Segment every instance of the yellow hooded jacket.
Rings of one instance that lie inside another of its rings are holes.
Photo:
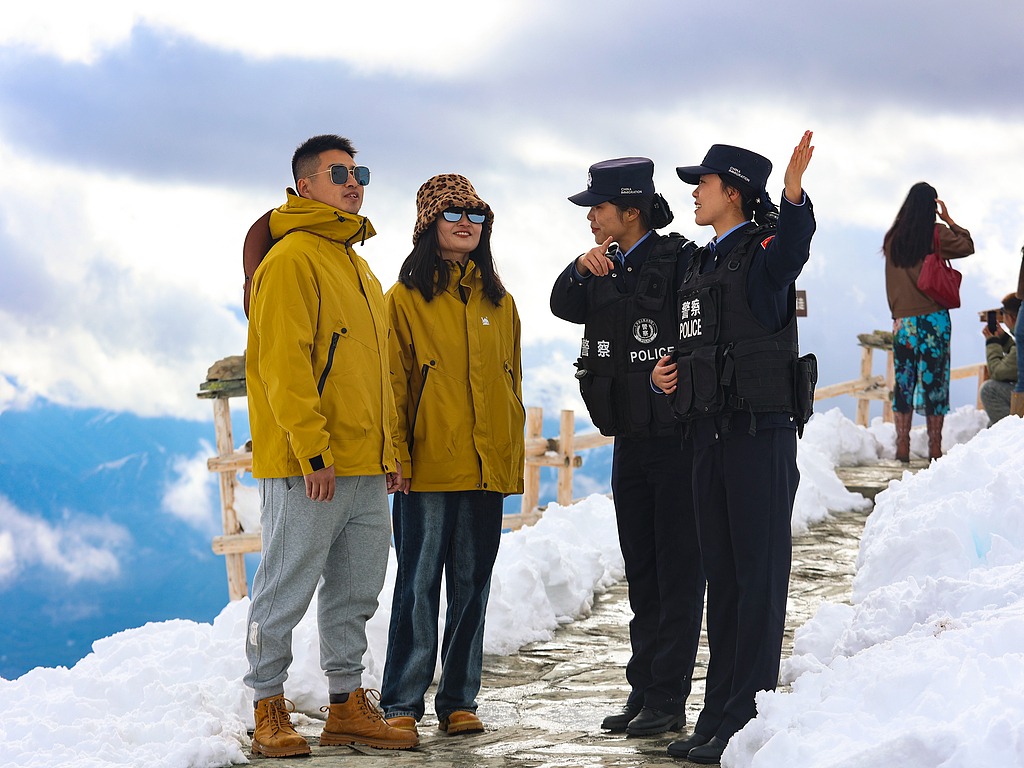
[[[479,271],[470,259],[463,274],[458,262],[452,262],[448,289],[426,302],[419,290],[397,283],[386,294],[390,331],[391,376],[399,418],[398,448],[404,477],[411,477],[412,491],[488,490],[508,494],[523,492],[525,410],[522,403],[521,376],[520,321],[512,295],[507,294],[498,308],[485,296]]]
[[[372,475],[395,471],[397,415],[389,381],[386,319],[381,286],[364,260],[355,253],[350,244],[375,234],[367,219],[288,192],[288,202],[271,213],[271,235],[279,240],[256,270],[252,280],[246,371],[249,413],[253,447],[253,476],[259,478],[300,476],[333,464],[337,476]]]

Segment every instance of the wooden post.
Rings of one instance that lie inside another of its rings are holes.
[[[540,482],[540,465],[534,462],[526,461],[524,469],[524,491],[521,503],[521,517],[525,520],[529,520],[539,502]],[[525,438],[527,442],[535,438],[542,439],[543,425],[543,409],[538,407],[527,407],[525,430]]]
[[[981,398],[981,388],[985,381],[989,379],[990,375],[987,363],[978,366],[977,385],[977,397],[976,408],[979,410],[984,410]]]
[[[568,506],[572,504],[573,496],[573,478],[576,458],[574,447],[574,412],[570,410],[562,410],[560,418],[560,434],[559,443],[561,458],[563,463],[558,470],[557,501],[562,506]]]
[[[222,520],[224,533],[228,535],[241,533],[241,527],[238,521],[235,505],[235,489],[237,481],[235,470],[227,469],[218,472],[222,510]],[[234,446],[228,397],[218,397],[213,399],[214,419],[218,457],[230,457],[234,452]],[[225,553],[229,594],[230,600],[234,601],[247,595],[247,578],[243,553]]]
[[[873,364],[872,365],[873,349],[869,347],[862,347],[861,372],[861,380],[866,382],[871,379]],[[870,400],[865,397],[858,398],[856,417],[856,423],[864,427],[868,426],[870,413]]]

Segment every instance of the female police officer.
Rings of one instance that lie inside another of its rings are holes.
[[[619,539],[624,561],[633,618],[630,623],[631,656],[625,671],[631,690],[623,710],[604,719],[602,729],[642,736],[682,728],[701,626],[704,586],[695,528],[690,477],[692,455],[689,445],[681,446],[680,425],[675,422],[667,400],[650,387],[650,373],[656,361],[673,348],[676,276],[696,245],[678,235],[663,237],[653,231],[672,222],[666,201],[654,191],[652,161],[632,156],[591,165],[588,189],[568,199],[589,209],[587,218],[597,246],[570,263],[554,283],[550,301],[552,312],[559,318],[586,325],[577,375],[591,419],[603,434],[615,436],[611,481]]]
[[[663,356],[652,374],[652,382],[673,397],[673,409],[688,425],[694,444],[693,473],[698,532],[707,579],[709,664],[703,709],[690,738],[669,744],[669,753],[700,763],[717,763],[731,736],[756,715],[754,693],[777,686],[791,558],[790,518],[799,477],[796,465],[797,431],[807,419],[814,360],[798,359],[794,283],[808,257],[815,226],[811,204],[802,189],[802,176],[812,156],[811,133],[805,132],[786,169],[782,208],[774,225],[775,209],[764,190],[772,164],[764,157],[739,147],[713,145],[701,165],[676,169],[682,181],[695,185],[695,221],[715,228],[715,239],[695,254],[685,270],[679,294],[676,363]]]

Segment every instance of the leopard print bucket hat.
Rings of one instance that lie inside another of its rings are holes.
[[[486,215],[484,230],[489,232],[493,223],[493,213],[489,205],[481,199],[468,179],[458,174],[440,174],[431,178],[420,187],[416,195],[417,211],[417,219],[413,235],[414,244],[444,210],[454,207],[485,211]]]

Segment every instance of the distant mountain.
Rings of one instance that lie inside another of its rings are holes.
[[[0,646],[0,676],[16,677],[36,665],[71,665],[89,651],[93,640],[145,622],[180,617],[209,621],[222,609],[227,597],[224,564],[210,549],[211,528],[190,524],[165,510],[162,500],[167,489],[176,482],[175,463],[214,442],[212,424],[169,419],[148,419],[93,410],[78,410],[41,402],[26,410],[0,412],[0,536],[7,534],[14,550],[0,559],[0,592],[7,608]],[[213,505],[217,487],[210,483],[208,505]]]
[[[92,409],[80,410],[39,401],[27,409],[0,412],[0,597],[5,601],[5,621],[0,633],[0,676],[12,680],[35,666],[70,666],[90,651],[92,641],[147,622],[178,618],[211,621],[228,600],[224,559],[212,553],[209,540],[220,531],[219,495],[213,474],[188,475],[212,454],[215,437],[212,423],[165,418],[147,418]],[[572,375],[573,346],[552,344],[526,350],[526,403],[544,407],[544,436],[557,435],[561,407],[574,408],[578,414],[577,431],[591,430]],[[608,490],[611,447],[589,451],[575,477],[575,498]],[[554,469],[542,471],[541,504],[555,499],[557,478]],[[234,408],[235,442],[243,442],[248,433],[244,409]],[[184,490],[190,509],[171,509],[166,497],[172,489]],[[506,512],[519,511],[521,496],[506,499]],[[259,559],[255,554],[246,559],[250,581]]]

